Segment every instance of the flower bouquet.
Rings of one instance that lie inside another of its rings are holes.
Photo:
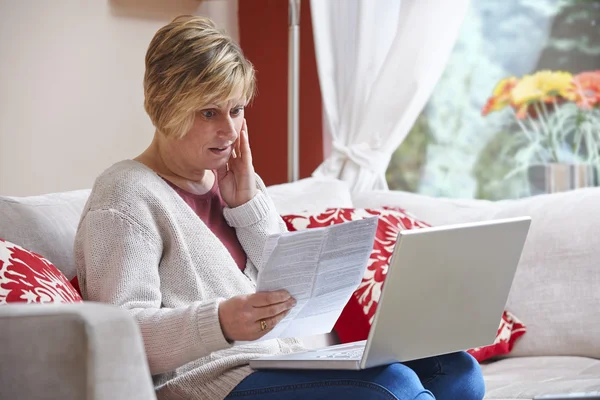
[[[593,170],[600,167],[600,70],[581,73],[575,76],[567,72],[543,70],[521,78],[509,77],[499,82],[482,110],[484,116],[496,111],[507,109],[511,112],[513,121],[518,125],[523,134],[519,139],[519,150],[513,155],[517,166],[509,175],[524,171],[533,165],[561,164],[566,165],[583,165],[590,168],[593,176]]]

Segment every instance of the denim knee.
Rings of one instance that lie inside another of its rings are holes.
[[[453,364],[456,369],[458,382],[455,384],[468,390],[464,390],[465,396],[462,400],[482,400],[485,395],[485,384],[479,363],[469,354],[465,352],[456,353],[456,358],[453,360]]]
[[[332,397],[333,400],[340,399],[381,400],[436,400],[430,392],[425,389],[410,390],[400,391],[393,391],[389,388],[377,387],[374,385],[365,384],[358,386],[350,385],[343,389],[351,389],[351,393],[349,393],[345,390],[341,390]]]
[[[413,399],[415,400],[435,400],[433,396],[430,392],[423,392],[419,394]]]
[[[433,395],[423,387],[419,378],[413,370],[399,363],[395,363],[380,368],[381,372],[374,381],[384,386],[398,398],[401,399],[428,400],[434,399]]]

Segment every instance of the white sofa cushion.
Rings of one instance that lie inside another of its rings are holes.
[[[74,237],[84,205],[90,193],[90,189],[26,197],[16,197],[0,196],[0,237],[44,256],[63,272],[68,279],[72,279],[76,274],[73,255],[73,245]],[[346,183],[335,179],[319,178],[307,178],[296,182],[270,186],[267,190],[272,197],[279,212],[283,214],[304,210],[321,210],[330,206],[351,207],[352,203],[349,189]]]
[[[480,200],[466,199],[437,198],[429,196],[407,192],[399,191],[373,191],[369,192],[352,193],[352,200],[355,207],[360,208],[379,208],[385,206],[397,206],[405,209],[424,221],[435,226],[450,224],[483,220],[488,219],[491,214],[501,209],[496,202]]]
[[[51,261],[68,279],[72,279],[76,273],[73,252],[73,245],[74,237],[84,205],[89,196],[90,190],[75,191],[27,197],[14,197],[0,196],[0,237],[41,255]]]
[[[493,217],[500,218],[529,214],[532,218],[530,231],[509,298],[507,307],[522,319],[529,330],[517,343],[511,355],[518,356],[553,355],[583,356],[600,358],[600,188],[579,190],[551,195],[543,195],[506,203]]]
[[[352,200],[349,186],[344,182],[336,179],[328,178],[320,178],[310,177],[293,182],[269,186],[267,189],[268,193],[273,200],[278,211],[282,215],[303,211],[321,211],[329,207],[352,207]]]
[[[522,199],[493,202],[478,200],[443,199],[398,191],[361,193],[353,194],[355,207],[378,207],[386,205],[402,207],[424,221],[436,225],[528,215],[532,217],[532,225],[509,297],[507,308],[521,319],[527,327],[527,333],[519,339],[510,355],[515,356],[558,355],[583,356],[600,358],[600,318],[598,312],[600,300],[600,188],[590,188],[554,194],[536,196]]]
[[[590,391],[600,391],[600,360],[582,357],[520,357],[502,360],[488,364],[482,366],[486,385],[486,394],[485,399],[496,400],[519,399],[531,399],[536,395],[568,393]]]

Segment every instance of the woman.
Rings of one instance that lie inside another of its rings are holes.
[[[138,322],[159,399],[221,399],[225,398],[266,399],[334,398],[413,399],[482,399],[484,388],[479,367],[470,356],[462,353],[362,371],[252,371],[248,365],[248,360],[262,355],[297,351],[304,349],[298,340],[290,339],[260,341],[234,346],[235,341],[254,341],[270,331],[296,303],[286,291],[255,293],[255,282],[262,263],[261,254],[267,235],[286,229],[261,181],[254,172],[243,108],[254,94],[254,71],[238,47],[206,18],[183,16],[175,19],[156,33],[147,52],[144,82],[145,108],[156,128],[152,143],[137,158],[116,163],[98,177],[82,216],[75,242],[76,261],[83,297],[89,300],[111,303],[128,310]]]

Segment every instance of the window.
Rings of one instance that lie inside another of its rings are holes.
[[[574,74],[584,71],[600,70],[600,0],[473,0],[448,64],[429,101],[402,145],[395,152],[387,172],[389,188],[439,196],[493,199],[517,198],[531,194],[527,173],[510,174],[515,170],[515,154],[510,141],[521,133],[509,113],[497,112],[484,117],[480,112],[500,79],[513,75],[518,77],[544,69],[568,71]]]

